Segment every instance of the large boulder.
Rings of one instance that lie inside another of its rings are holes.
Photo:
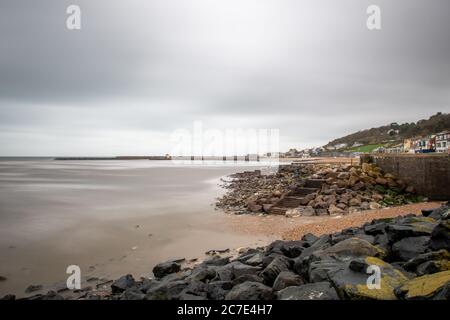
[[[442,250],[420,254],[403,264],[403,268],[408,271],[415,272],[418,267],[418,266],[430,261],[446,261],[450,260],[450,253],[446,250],[442,249]]]
[[[288,287],[282,290],[277,293],[277,299],[282,300],[338,300],[339,298],[337,294],[335,289],[331,286],[329,282],[319,282],[317,283],[312,283],[299,286],[294,286]]]
[[[225,296],[225,300],[270,300],[274,298],[273,289],[261,283],[257,282],[245,282],[240,284],[233,287],[229,293]]]
[[[339,296],[343,299],[358,300],[395,300],[396,298],[393,290],[408,280],[407,276],[389,264],[375,257],[366,257],[354,263],[350,263],[348,268],[336,272],[329,275],[330,279],[337,291]],[[368,282],[370,274],[367,273],[368,269],[368,266],[377,266],[380,270],[380,288],[370,288]]]
[[[432,231],[436,227],[437,223],[434,219],[425,217],[408,217],[397,223],[389,224],[386,228],[389,240],[392,244],[404,238],[408,237],[431,236]]]
[[[336,272],[345,268],[346,264],[338,259],[331,257],[328,257],[321,259],[309,262],[309,267],[307,273],[307,277],[309,281],[313,283],[318,282],[328,281],[328,274]]]
[[[162,278],[167,275],[173,273],[180,271],[181,267],[181,266],[178,262],[172,261],[168,261],[157,264],[153,269],[153,273],[156,278]]]
[[[431,237],[425,236],[418,237],[410,237],[404,238],[397,242],[392,245],[392,252],[397,262],[398,261],[407,261],[415,257],[420,254],[424,253],[427,250],[430,238]]]
[[[150,288],[146,293],[145,300],[172,300],[179,299],[179,297],[182,292],[189,284],[187,281],[181,280],[176,280],[174,281],[165,281],[159,284],[158,286]]]
[[[127,274],[127,275],[121,277],[112,283],[111,286],[112,293],[121,293],[135,285],[135,280],[131,274]]]
[[[429,275],[426,275],[412,279],[406,282],[401,286],[398,287],[395,292],[400,299],[413,300],[433,299],[440,294],[442,290],[447,290],[450,283],[450,271],[445,271]]]
[[[280,258],[276,258],[261,272],[261,276],[264,278],[264,282],[268,285],[272,285],[279,274],[284,271],[288,271],[290,266],[290,262],[288,259],[279,257]]]
[[[232,288],[233,287],[233,283],[229,281],[215,281],[207,284],[206,290],[208,298],[214,300],[223,300],[228,293]]]
[[[442,249],[450,250],[450,219],[446,219],[448,220],[442,220],[433,230],[431,234],[430,245],[430,246],[433,250],[437,250]]]
[[[282,271],[277,277],[274,282],[273,286],[273,290],[278,291],[290,286],[298,286],[304,284],[304,280],[298,275],[292,272],[288,271]]]
[[[369,242],[363,239],[354,237],[341,241],[334,245],[321,251],[321,255],[329,256],[334,255],[334,256],[349,257],[354,257],[371,256],[378,257],[382,258],[386,256],[386,251],[383,249],[373,245]]]

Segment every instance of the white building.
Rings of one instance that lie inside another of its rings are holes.
[[[449,153],[450,149],[450,131],[443,131],[445,132],[438,133],[436,136],[436,152],[441,153]]]

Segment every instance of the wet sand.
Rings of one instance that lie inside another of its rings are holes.
[[[272,239],[297,240],[307,233],[312,233],[318,236],[325,234],[334,233],[346,228],[360,226],[374,219],[394,217],[410,214],[421,214],[422,209],[440,208],[441,202],[426,202],[376,210],[367,210],[353,213],[341,216],[323,216],[287,218],[283,216],[271,215],[264,216],[242,215],[238,216],[230,215],[227,222],[235,231],[244,234],[251,234],[260,235]]]
[[[113,279],[130,272],[136,277],[150,275],[152,266],[168,258],[179,257],[191,258],[200,257],[208,250],[244,246],[255,246],[267,242],[267,238],[260,235],[240,233],[236,232],[226,224],[223,213],[214,209],[215,198],[225,191],[218,186],[220,177],[236,172],[257,168],[234,165],[223,166],[175,165],[171,162],[143,161],[0,161],[0,275],[8,280],[0,282],[0,294],[13,293],[23,296],[26,288],[31,284],[53,285],[67,279],[66,267],[73,264],[80,266],[84,279],[93,276]]]

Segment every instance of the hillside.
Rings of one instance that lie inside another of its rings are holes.
[[[399,124],[395,122],[384,126],[364,130],[356,132],[329,142],[325,147],[339,146],[344,144],[349,147],[355,145],[378,145],[388,141],[400,141],[407,138],[411,138],[417,136],[424,136],[437,133],[446,130],[450,130],[450,114],[446,113],[438,113],[427,119],[420,120],[416,122]]]

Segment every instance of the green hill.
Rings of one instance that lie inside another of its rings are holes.
[[[395,122],[384,126],[364,130],[356,132],[329,142],[325,147],[339,146],[345,144],[346,148],[356,145],[360,145],[362,146],[352,148],[372,149],[387,142],[400,141],[417,136],[424,136],[437,133],[446,130],[450,130],[450,113],[438,113],[427,119],[420,120],[416,122],[399,124]],[[368,151],[360,151],[364,153]]]

